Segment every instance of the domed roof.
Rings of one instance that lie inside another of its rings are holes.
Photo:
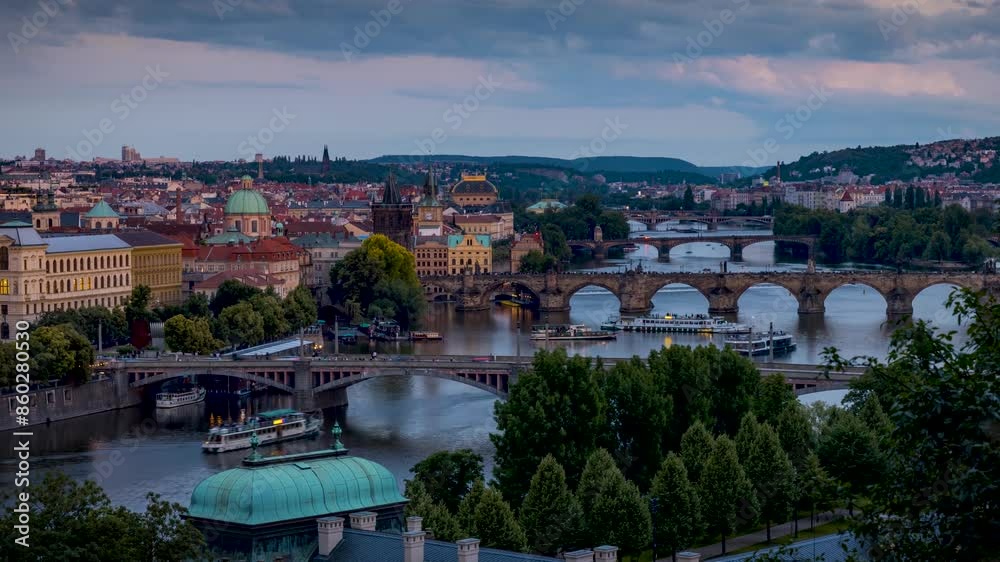
[[[87,218],[120,218],[117,212],[114,211],[109,204],[102,199],[88,212],[84,216]]]
[[[257,191],[248,189],[242,189],[235,192],[227,201],[225,208],[225,215],[269,215],[270,211],[267,203],[263,196]]]
[[[484,194],[497,193],[497,189],[492,183],[488,181],[485,175],[463,175],[461,180],[452,187],[451,193],[456,194]]]
[[[247,525],[257,525],[366,510],[381,506],[403,503],[407,501],[400,493],[394,475],[382,465],[362,458],[350,456],[329,456],[318,458],[302,458],[308,455],[294,455],[285,462],[269,463],[258,465],[248,464],[218,473],[200,482],[193,491],[189,511],[191,517]]]

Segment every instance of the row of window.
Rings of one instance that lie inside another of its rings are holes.
[[[103,270],[109,268],[129,267],[129,254],[119,256],[118,254],[111,256],[100,256],[94,257],[51,260],[46,260],[45,268],[47,273],[57,273],[81,271],[87,271],[96,269]]]
[[[45,400],[47,405],[54,405],[56,398],[56,390],[45,391]],[[63,401],[66,405],[72,403],[72,394],[71,389],[67,388],[62,389],[63,397]],[[15,397],[8,397],[8,407],[9,413],[13,414],[19,405]],[[29,395],[29,407],[37,406],[37,397],[38,393],[33,393]]]
[[[137,265],[141,267],[147,266],[168,265],[174,265],[179,264],[182,256],[178,253],[176,254],[166,254],[144,255],[136,256]]]

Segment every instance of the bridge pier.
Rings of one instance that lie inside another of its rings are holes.
[[[812,287],[804,287],[798,296],[796,295],[798,303],[798,314],[803,315],[821,315],[825,313],[825,300],[816,288]]]
[[[717,222],[713,220],[709,220],[707,226],[707,230],[710,231],[714,231],[718,230],[718,224]]]
[[[742,245],[735,243],[730,247],[731,254],[730,259],[732,261],[743,261],[742,251],[743,251]]]
[[[310,359],[303,359],[296,362],[294,366],[294,399],[295,407],[298,411],[307,412],[317,410],[315,395],[312,389],[312,379]]]
[[[658,246],[658,261],[664,263],[670,263],[670,247]]]
[[[633,314],[638,315],[650,312],[653,308],[650,298],[645,294],[640,291],[631,290],[620,296],[620,314]]]

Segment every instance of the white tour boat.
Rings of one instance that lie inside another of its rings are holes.
[[[199,387],[194,387],[188,390],[177,392],[161,392],[156,395],[156,408],[173,408],[189,404],[197,403],[203,401],[206,395],[206,389]]]
[[[704,314],[675,315],[669,313],[662,316],[652,315],[622,320],[612,323],[606,323],[606,330],[615,325],[628,332],[671,332],[721,334],[730,334],[749,333],[751,329],[748,325],[730,322],[721,317],[715,317]]]
[[[725,338],[725,344],[741,355],[750,356],[767,355],[772,354],[773,348],[773,355],[779,355],[790,352],[797,347],[792,335],[782,331],[772,331],[761,333],[753,333],[746,335]]]
[[[549,340],[554,341],[577,340],[615,340],[617,336],[614,332],[610,332],[605,330],[594,330],[584,325],[537,325],[532,327],[531,340]]]
[[[249,448],[251,447],[251,436],[256,434],[260,445],[264,445],[317,435],[321,429],[322,419],[290,409],[280,409],[260,413],[247,419],[244,423],[226,425],[211,428],[208,436],[202,445],[203,452],[218,453]]]

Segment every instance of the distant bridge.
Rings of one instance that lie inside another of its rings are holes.
[[[424,376],[456,381],[493,394],[502,399],[507,399],[510,386],[516,382],[519,373],[531,367],[532,357],[493,356],[487,357],[463,356],[407,356],[381,357],[375,360],[363,355],[349,355],[336,358],[293,358],[237,360],[202,357],[183,357],[179,360],[155,360],[137,359],[112,362],[99,370],[135,391],[180,377],[223,376],[259,383],[294,396],[296,409],[310,410],[347,404],[346,388],[369,379],[390,376]],[[761,363],[756,365],[762,375],[781,373],[798,393],[847,387],[847,382],[865,372],[863,367],[849,367],[842,372],[826,373],[822,366],[781,363]],[[629,358],[602,358],[606,368]]]
[[[659,261],[669,261],[670,249],[687,244],[712,243],[729,247],[731,259],[738,260],[742,259],[742,253],[745,248],[754,244],[765,242],[784,242],[798,244],[807,248],[809,258],[814,258],[817,241],[814,236],[784,235],[743,235],[739,236],[711,235],[701,235],[697,236],[679,236],[663,238],[639,237],[628,239],[606,240],[568,240],[567,244],[572,248],[584,248],[590,250],[597,259],[603,259],[612,248],[643,244],[656,247],[659,251]]]
[[[627,220],[645,224],[648,228],[653,229],[660,224],[671,222],[691,222],[705,224],[709,230],[716,230],[719,224],[740,224],[764,227],[772,227],[774,221],[772,216],[728,216],[708,213],[686,212],[670,212],[653,210],[643,211],[625,211],[624,214]]]
[[[604,288],[617,297],[620,303],[620,314],[637,314],[651,311],[653,296],[666,285],[677,284],[690,286],[707,298],[709,314],[737,313],[739,297],[750,287],[761,285],[775,285],[785,288],[798,303],[798,314],[824,314],[826,298],[836,289],[845,285],[864,285],[878,292],[886,300],[888,317],[893,320],[913,314],[913,299],[926,288],[937,285],[950,285],[1000,294],[1000,275],[984,273],[958,272],[897,273],[893,272],[864,271],[806,272],[698,273],[668,272],[587,273],[583,272],[536,274],[471,274],[420,278],[427,294],[434,298],[446,296],[455,301],[457,310],[485,310],[491,307],[496,295],[516,291],[531,295],[539,304],[540,310],[550,312],[569,311],[571,298],[579,291],[590,286]]]

